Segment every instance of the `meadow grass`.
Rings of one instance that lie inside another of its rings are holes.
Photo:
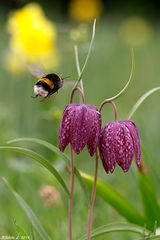
[[[58,94],[43,102],[31,98],[33,91],[33,87],[36,80],[29,72],[16,76],[8,72],[3,68],[4,60],[4,53],[7,48],[6,41],[7,37],[4,29],[4,25],[1,24],[2,34],[4,40],[0,45],[1,56],[0,59],[1,64],[0,68],[0,123],[1,129],[0,140],[2,146],[10,139],[24,136],[40,138],[57,145],[57,137],[59,121],[54,118],[54,112],[57,108],[62,111],[67,104],[69,99],[70,88],[60,90]],[[54,178],[46,171],[36,164],[30,159],[21,155],[5,151],[1,151],[0,158],[0,175],[6,177],[15,190],[22,196],[35,212],[44,227],[53,240],[67,239],[67,197],[63,190]],[[128,79],[131,65],[130,50],[122,41],[119,34],[120,21],[111,19],[105,19],[100,23],[98,23],[96,36],[92,52],[83,77],[86,96],[86,102],[98,105],[104,98],[108,98],[116,94],[124,86]],[[140,48],[135,49],[135,60],[136,64],[134,81],[132,82],[125,95],[117,101],[120,119],[126,118],[131,108],[141,95],[150,89],[159,85],[160,73],[159,62],[160,34],[157,27],[153,26],[153,35],[148,43]],[[159,95],[158,92],[145,102],[136,113],[133,118],[136,122],[139,129],[141,138],[147,150],[151,155],[152,165],[158,169],[160,166],[159,159],[159,144],[160,140],[159,127],[160,110],[159,105]],[[15,235],[14,219],[28,234],[31,230],[31,225],[11,193],[7,189],[3,182],[0,182],[0,235]],[[142,202],[135,172],[132,170],[124,174],[118,168],[113,174],[105,175],[100,162],[99,176],[109,183],[113,186],[128,199],[142,212]],[[59,67],[53,71],[61,73],[65,76],[70,75],[73,80],[77,77],[73,48],[73,44],[69,39],[69,34],[59,32],[59,43],[61,58],[61,62]],[[87,204],[84,195],[78,182],[76,181],[75,188],[73,214],[74,223],[73,227],[74,231],[74,236],[79,236],[86,231],[87,211]],[[94,215],[94,227],[113,222],[121,222],[126,220],[97,196],[95,204]],[[39,195],[39,190],[42,185],[54,185],[60,192],[62,200],[59,205],[51,207],[45,207]],[[69,178],[60,159],[47,150],[39,147],[35,143],[29,147],[43,154],[50,162],[55,164],[60,169],[61,175],[67,184]],[[93,162],[90,158],[86,150],[81,155],[76,157],[76,167],[90,174],[93,174]],[[121,234],[117,233],[106,236],[105,239],[128,239],[134,238],[135,234]],[[103,121],[114,119],[110,108],[104,107]],[[80,62],[82,62],[86,53],[87,44],[81,44],[79,48],[80,56]],[[160,194],[157,182],[155,180],[156,193],[160,198]],[[149,169],[149,174],[154,178],[153,172]],[[35,232],[35,239],[39,239]],[[103,236],[96,239],[104,239]]]

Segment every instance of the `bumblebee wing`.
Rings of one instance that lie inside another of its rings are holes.
[[[32,75],[38,78],[40,78],[44,76],[45,76],[45,72],[43,67],[41,66],[40,66],[33,64],[29,64],[28,67],[29,70]]]
[[[69,88],[74,86],[75,82],[74,80],[65,80],[63,84],[64,86],[64,88]]]

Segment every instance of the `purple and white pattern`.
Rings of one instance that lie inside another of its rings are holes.
[[[134,122],[127,120],[124,121],[110,122],[101,130],[101,133],[99,143],[99,149],[100,155],[104,168],[107,173],[111,172],[111,174],[114,170],[117,163],[120,166],[124,172],[127,172],[129,169],[133,158],[135,153],[137,166],[140,167],[141,152],[140,149],[140,141],[138,133],[137,128]]]
[[[84,104],[69,104],[65,109],[63,115],[60,125],[59,132],[59,149],[63,152],[68,144],[70,143],[74,151],[78,154],[82,151],[85,146],[87,145],[90,155],[93,156],[96,150],[99,140],[100,133],[101,129],[101,115],[98,111],[95,106],[88,105]]]

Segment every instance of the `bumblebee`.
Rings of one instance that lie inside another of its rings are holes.
[[[43,97],[42,101],[43,100],[48,97],[49,97],[53,94],[57,92],[63,85],[64,80],[60,75],[53,73],[48,74],[46,75],[42,69],[37,67],[38,66],[30,65],[28,66],[30,71],[34,76],[38,77],[38,81],[37,82],[34,86],[34,94],[36,95],[32,97],[35,98],[39,96],[41,96]]]
[[[45,97],[44,98],[44,99],[50,96],[58,91],[63,85],[63,79],[58,75],[54,73],[50,73],[52,74],[48,74],[38,79],[37,83],[35,84],[34,89],[35,98],[39,96]]]

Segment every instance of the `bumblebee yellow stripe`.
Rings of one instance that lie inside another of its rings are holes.
[[[50,79],[46,78],[42,77],[44,78],[40,78],[39,81],[45,82],[48,86],[49,84],[49,86],[52,90],[54,88],[54,84]]]

